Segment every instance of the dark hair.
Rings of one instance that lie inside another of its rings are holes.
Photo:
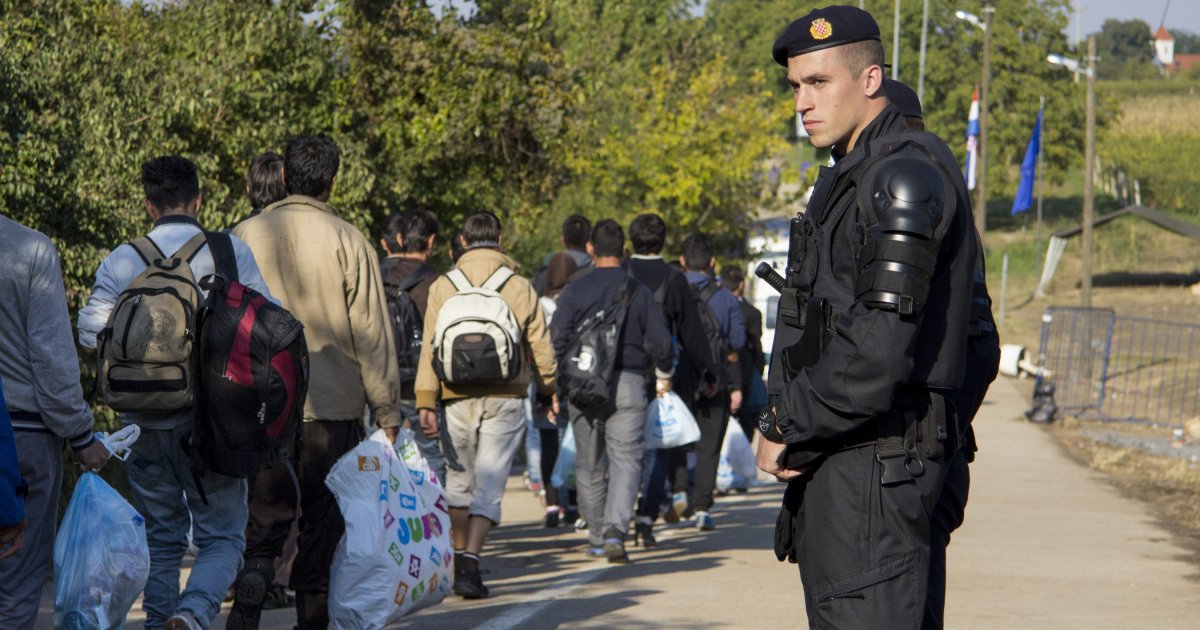
[[[646,213],[634,218],[629,226],[629,237],[633,252],[639,255],[651,255],[661,253],[665,245],[666,231],[665,223],[658,215]]]
[[[731,291],[736,290],[737,286],[744,282],[745,277],[740,267],[733,265],[728,265],[723,268],[720,275],[723,287]]]
[[[466,251],[461,241],[462,232],[461,230],[456,232],[450,241],[450,254],[452,262],[456,262]]]
[[[200,193],[197,169],[194,163],[187,159],[177,155],[159,157],[143,163],[141,179],[146,198],[154,208],[160,212],[177,211],[196,200]]]
[[[703,271],[707,270],[714,255],[713,248],[707,235],[700,233],[695,233],[688,236],[682,243],[682,255],[684,263],[688,271]]]
[[[431,212],[424,210],[410,210],[392,214],[385,222],[383,239],[387,242],[390,253],[412,253],[425,252],[428,248],[428,239],[438,231],[438,222],[436,218]],[[403,245],[396,238],[397,234],[403,239]]]
[[[284,167],[287,193],[318,197],[330,190],[340,165],[339,150],[333,140],[324,135],[301,135],[290,140],[285,150]]]
[[[287,194],[282,177],[284,161],[282,156],[272,150],[255,157],[251,162],[246,175],[247,188],[247,195],[254,209],[262,209],[284,198]]]
[[[593,248],[593,252],[596,257],[623,257],[624,243],[624,234],[620,225],[612,219],[605,219],[600,221],[592,228],[589,240]]]
[[[501,235],[501,223],[498,217],[490,211],[480,210],[470,215],[464,220],[461,232],[468,248],[481,243],[498,243]]]
[[[858,78],[870,65],[877,65],[882,68],[884,64],[884,49],[882,43],[877,40],[864,40],[840,46],[835,48],[842,63],[848,70],[853,78]]]
[[[572,215],[563,222],[561,232],[564,246],[574,250],[583,251],[586,247],[592,227],[590,221],[586,218],[580,215]]]

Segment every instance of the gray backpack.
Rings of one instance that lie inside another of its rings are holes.
[[[119,412],[144,411],[174,411],[192,407],[194,397],[194,376],[193,347],[196,340],[196,315],[202,299],[199,287],[189,264],[207,241],[202,231],[187,242],[173,256],[166,256],[149,237],[140,237],[129,243],[148,266],[118,295],[106,325],[97,337],[98,383],[107,405]]]

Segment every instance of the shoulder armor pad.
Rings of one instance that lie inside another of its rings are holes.
[[[954,191],[948,184],[933,158],[918,143],[904,142],[869,167],[858,183],[859,208],[864,212],[864,241],[858,256],[859,277],[856,286],[857,299],[870,307],[895,311],[903,315],[920,313],[928,296],[929,285],[936,266],[939,240],[945,229],[942,225],[948,204],[952,204]]]

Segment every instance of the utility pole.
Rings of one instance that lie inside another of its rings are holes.
[[[1082,304],[1086,309],[1091,307],[1093,251],[1094,197],[1095,155],[1095,36],[1089,36],[1086,78],[1087,87],[1085,157],[1086,161],[1083,209]]]
[[[929,0],[924,0],[923,5],[922,30],[920,43],[919,64],[919,72],[917,92],[919,102],[923,102],[923,88],[925,77],[926,54],[929,13]]]
[[[900,33],[899,29],[900,23],[900,0],[895,0],[894,23],[892,70],[892,74],[891,79],[898,80],[899,61],[900,57],[899,52]]]
[[[1041,234],[1043,215],[1044,182],[1043,178],[1044,166],[1043,162],[1046,137],[1045,97],[1041,95],[1039,103],[1039,111],[1042,117],[1036,164],[1037,210],[1037,218],[1035,230],[1036,264],[1035,268],[1038,275],[1035,291],[1035,297],[1042,297],[1043,293],[1041,283],[1042,265]]]
[[[982,242],[986,231],[987,187],[988,125],[990,68],[990,26],[991,16],[996,11],[994,7],[988,5],[983,8],[983,24],[982,29],[984,33],[983,74],[981,93],[979,158],[978,187],[978,194],[975,209],[976,228]]]

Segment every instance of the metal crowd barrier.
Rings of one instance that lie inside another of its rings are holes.
[[[1163,321],[1137,317],[1117,316],[1112,310],[1065,307],[1050,307],[1044,313],[1038,362],[1047,371],[1043,377],[1055,385],[1055,402],[1062,411],[1076,413],[1093,412],[1103,420],[1139,422],[1159,426],[1178,427],[1191,418],[1200,417],[1200,324]]]

